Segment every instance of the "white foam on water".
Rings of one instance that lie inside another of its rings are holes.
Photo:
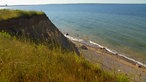
[[[96,45],[101,48],[105,48],[104,47],[92,41],[89,41],[90,43]]]
[[[71,40],[80,42],[84,42],[83,41],[82,39],[78,39],[65,34],[64,35],[64,36]]]
[[[139,65],[146,67],[146,64],[140,62],[134,59],[133,59],[121,54],[118,54],[119,56],[124,57],[124,58],[134,62]]]

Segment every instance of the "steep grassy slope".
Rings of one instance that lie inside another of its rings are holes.
[[[62,49],[58,48],[55,48],[51,50],[47,47],[43,45],[37,45],[34,43],[32,43],[24,39],[20,41],[21,40],[18,40],[14,37],[12,37],[8,34],[4,32],[2,33],[0,33],[0,82],[126,82],[128,81],[126,77],[122,75],[119,75],[106,72],[99,68],[101,67],[97,66],[96,66],[88,62],[82,58],[78,56],[74,53],[70,52],[62,52]]]

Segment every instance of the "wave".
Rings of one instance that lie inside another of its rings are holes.
[[[64,36],[73,41],[76,41],[84,44],[95,48],[99,48],[104,49],[108,52],[114,54],[112,55],[117,55],[122,58],[123,58],[127,61],[131,62],[131,63],[136,65],[145,67],[146,69],[146,64],[140,62],[132,58],[130,58],[122,54],[119,54],[119,53],[112,50],[108,48],[97,43],[90,40],[88,41],[82,40],[84,39],[77,38],[64,34]]]

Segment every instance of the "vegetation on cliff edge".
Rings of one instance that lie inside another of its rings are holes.
[[[15,18],[24,17],[29,17],[35,15],[40,15],[45,14],[43,12],[35,11],[30,11],[16,10],[4,9],[0,9],[0,21],[3,20],[7,20]]]

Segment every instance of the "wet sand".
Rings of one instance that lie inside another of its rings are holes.
[[[108,70],[112,71],[116,73],[123,73],[129,77],[129,78],[135,82],[146,82],[146,68],[130,60],[116,54],[111,53],[109,52],[104,48],[99,48],[87,45],[80,42],[74,41],[73,40],[73,44],[74,42],[80,51],[83,57],[89,61],[93,63],[97,63],[101,65],[101,66],[104,70]],[[80,48],[83,44],[84,45],[88,48],[87,50]]]

